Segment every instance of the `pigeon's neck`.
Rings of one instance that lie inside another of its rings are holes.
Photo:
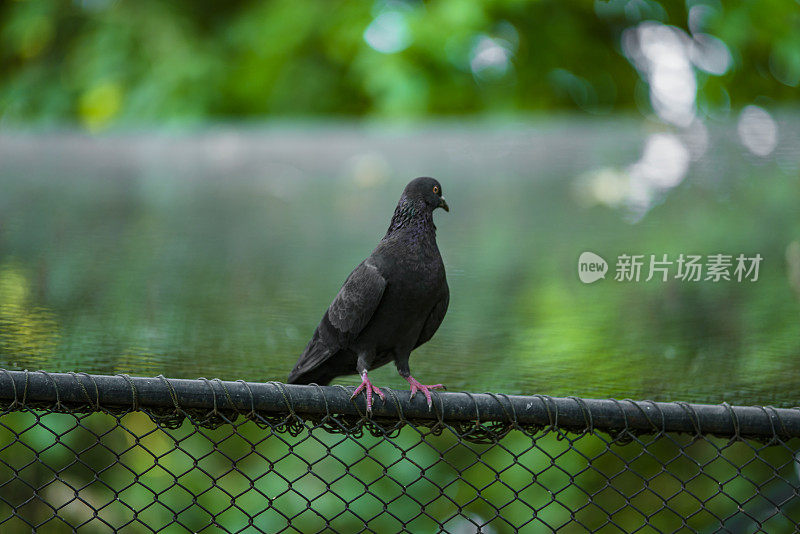
[[[387,237],[398,231],[403,230],[410,231],[416,235],[435,237],[436,227],[433,222],[432,212],[425,204],[424,200],[420,199],[412,199],[403,194],[396,208],[386,235]]]

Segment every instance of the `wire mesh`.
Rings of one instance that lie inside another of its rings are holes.
[[[180,380],[0,371],[0,400],[6,405],[0,414],[0,531],[247,532],[431,532],[678,532],[683,531],[796,532],[800,523],[797,447],[800,434],[800,410],[624,401],[454,393],[438,394],[432,411],[420,399],[408,400],[408,391],[389,391],[389,399],[368,418],[361,400],[349,401],[350,388],[194,380]]]

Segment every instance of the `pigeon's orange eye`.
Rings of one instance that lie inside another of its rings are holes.
[[[439,186],[434,186],[433,189],[434,194],[439,194]]]

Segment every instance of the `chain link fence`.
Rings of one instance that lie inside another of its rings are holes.
[[[408,391],[389,391],[386,403],[377,402],[372,418],[365,417],[363,399],[349,400],[352,388],[116,376],[0,371],[0,530],[4,532],[322,532],[487,532],[797,532],[800,518],[797,448],[800,441],[800,410],[768,408],[461,393],[438,393],[431,411],[420,397],[409,401]]]

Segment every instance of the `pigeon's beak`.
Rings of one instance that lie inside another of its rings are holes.
[[[443,197],[440,197],[439,206],[437,206],[443,209],[447,212],[450,212],[449,207],[447,203]]]

